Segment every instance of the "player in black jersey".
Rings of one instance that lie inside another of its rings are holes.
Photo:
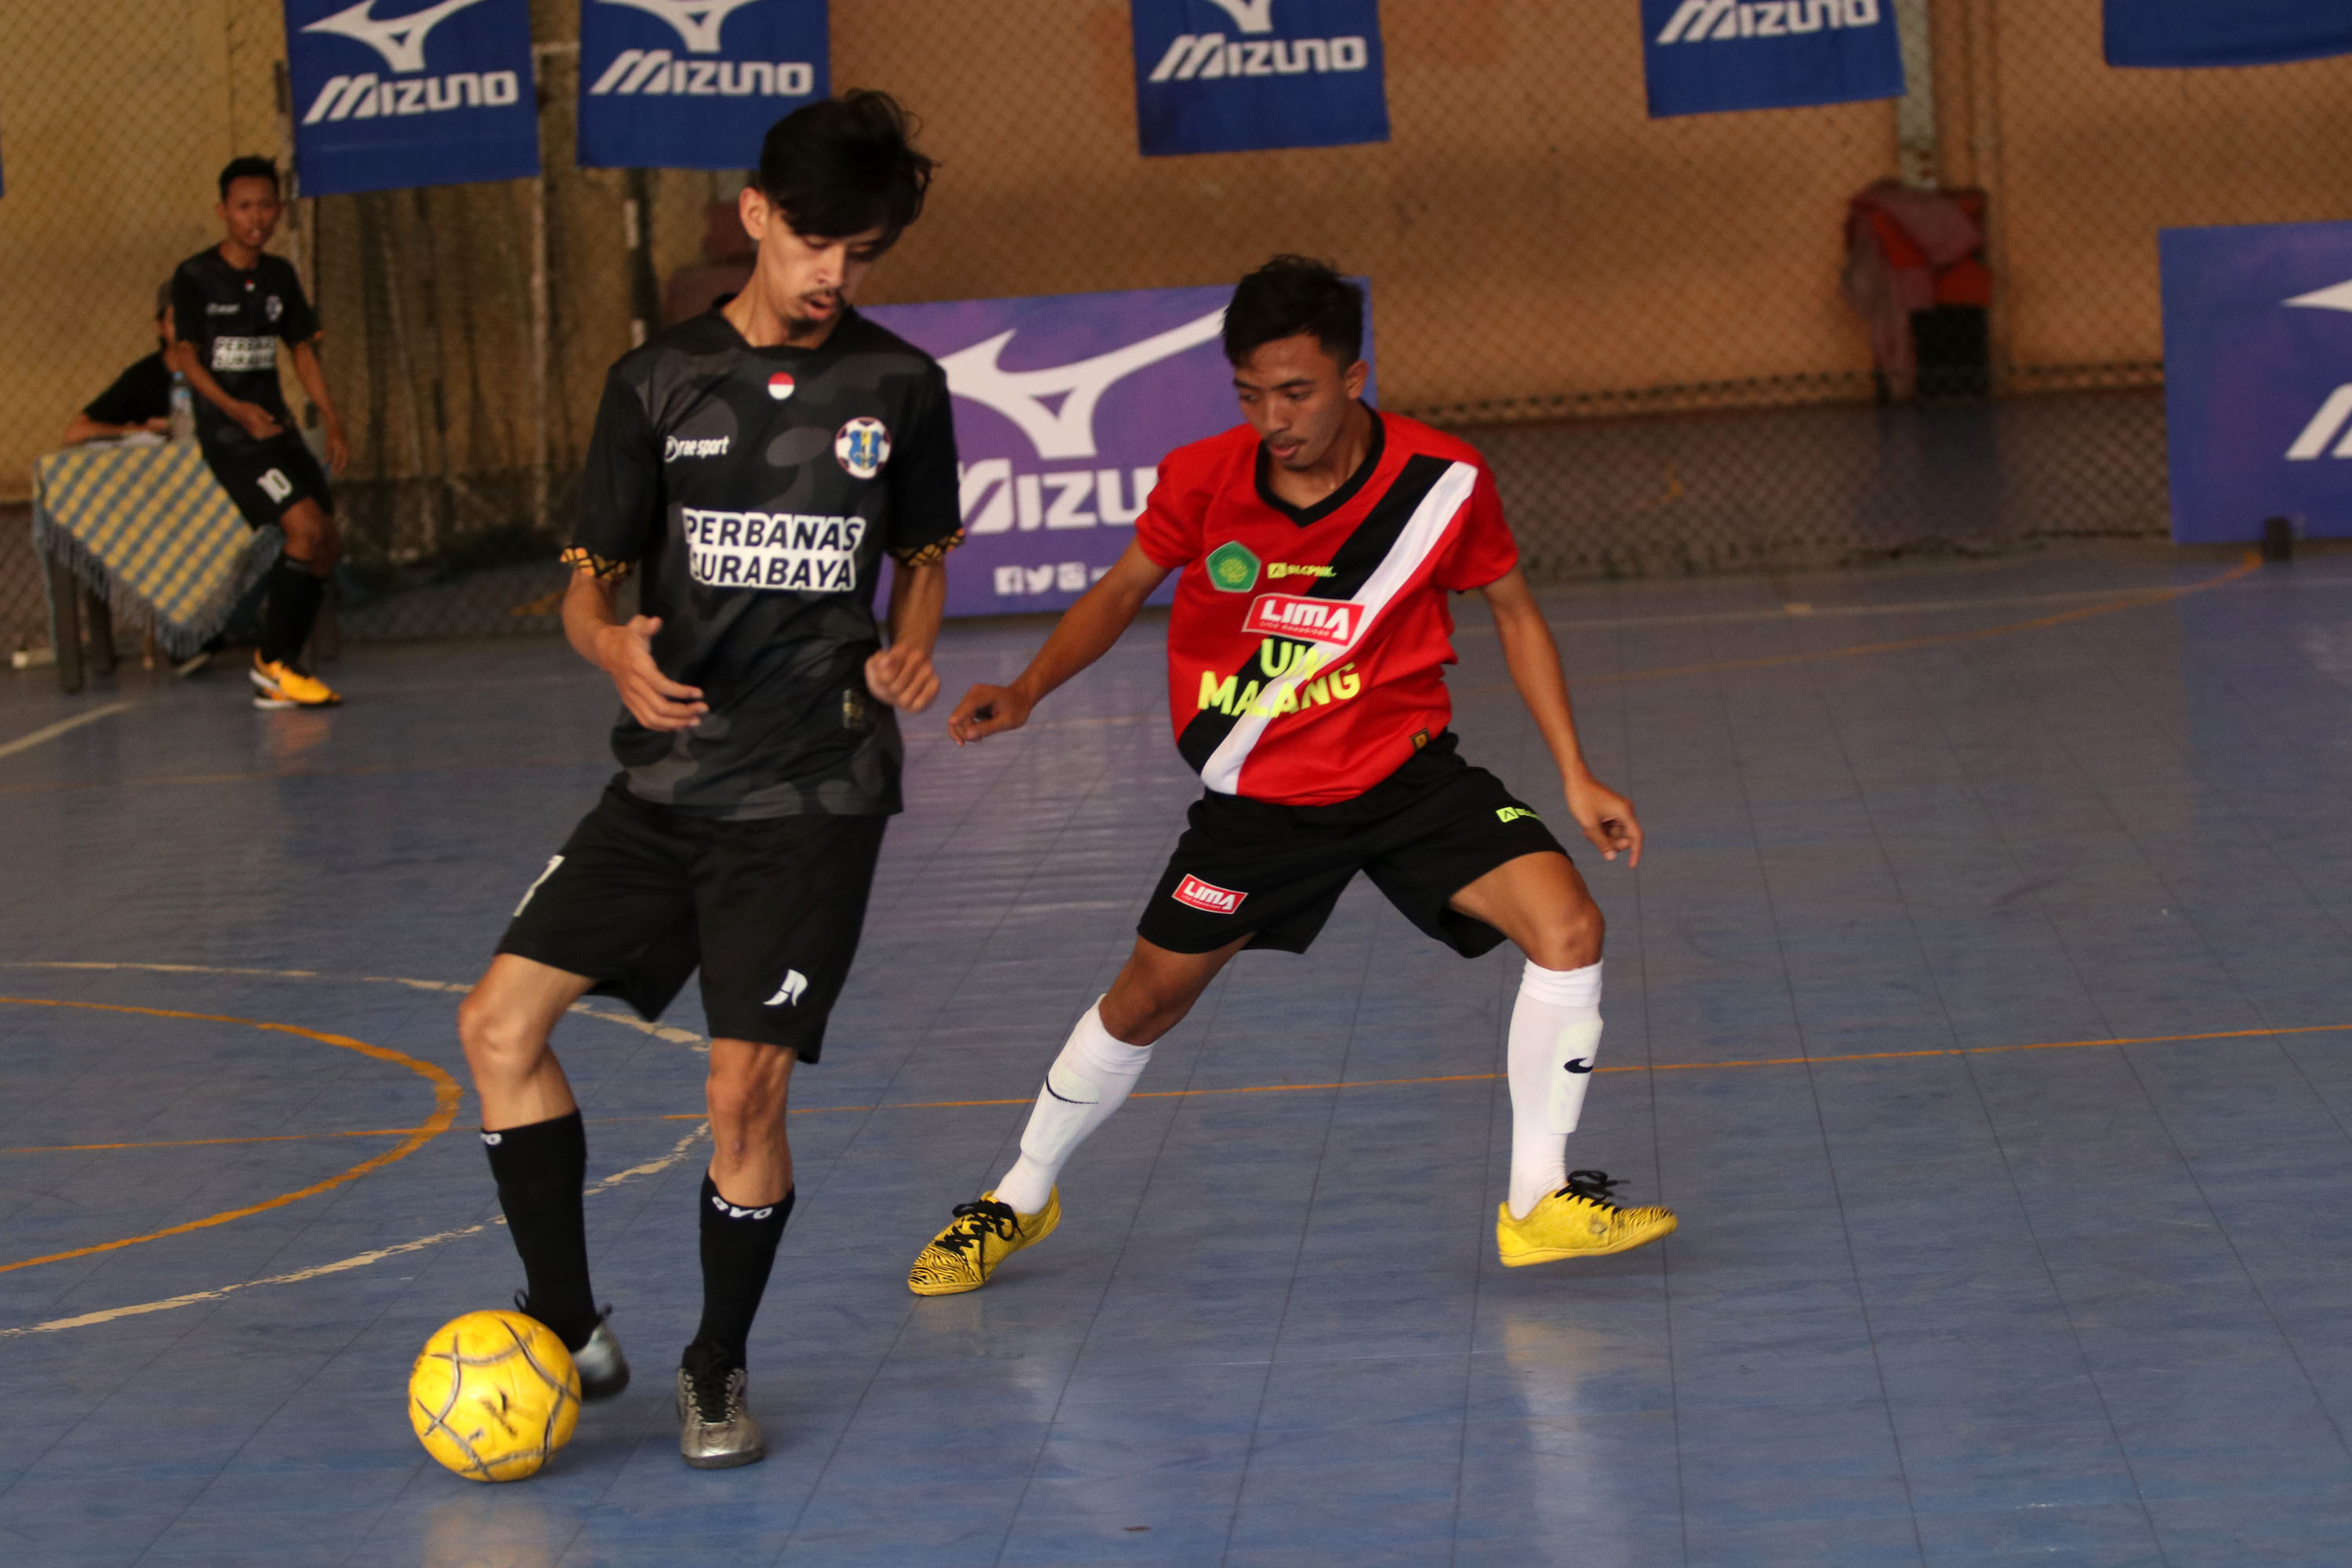
[[[265,251],[283,210],[275,164],[260,157],[239,157],[220,172],[218,214],[227,232],[221,243],[181,262],[171,285],[176,360],[195,395],[196,435],[210,468],[252,526],[281,525],[285,551],[272,570],[259,643],[251,673],[256,708],[324,707],[341,701],[333,690],[293,664],[312,630],[340,548],[328,478],[295,427],[279,381],[277,352],[280,341],[291,346],[295,372],[324,421],[329,465],[339,474],[348,462],[348,447],[316,353],[320,327],[291,264]]]
[[[167,434],[172,371],[169,363],[172,343],[170,284],[158,289],[154,321],[159,348],[124,369],[107,388],[72,417],[60,441],[66,446],[143,434]]]
[[[581,1205],[586,1155],[581,1117],[549,1035],[570,1005],[593,990],[657,1016],[698,965],[711,1040],[707,1094],[714,1151],[699,1197],[704,1313],[677,1378],[683,1457],[698,1468],[751,1463],[765,1450],[744,1399],[746,1342],[794,1195],[783,1110],[793,1062],[814,1062],[853,957],[886,820],[900,809],[898,708],[919,711],[939,690],[929,659],[944,605],[943,555],[961,540],[957,462],[945,377],[937,363],[850,308],[867,268],[919,215],[931,172],[901,108],[882,93],[856,92],[800,108],[771,129],[740,213],[759,250],[746,289],[621,358],[608,377],[587,460],[562,616],[574,648],[611,677],[625,706],[612,736],[623,771],[523,896],[488,970],[460,1009],[459,1029],[482,1102],[484,1142],[529,1285],[520,1303],[572,1348],[586,1400],[617,1394],[628,1372],[592,1300]],[[884,553],[896,563],[885,645],[872,605]],[[642,615],[620,623],[614,594],[629,572],[640,573]]]

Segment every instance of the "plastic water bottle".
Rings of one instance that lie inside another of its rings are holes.
[[[169,396],[168,432],[170,441],[185,442],[193,439],[194,435],[194,422],[193,393],[183,372],[173,371]]]

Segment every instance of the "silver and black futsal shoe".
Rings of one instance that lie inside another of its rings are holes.
[[[677,1373],[677,1400],[681,1425],[680,1451],[688,1466],[699,1468],[723,1468],[752,1464],[766,1458],[763,1436],[745,1400],[749,1373],[743,1369],[689,1357]]]
[[[581,1382],[581,1398],[583,1404],[611,1399],[625,1392],[632,1376],[630,1368],[605,1318],[601,1317],[588,1342],[572,1355]]]

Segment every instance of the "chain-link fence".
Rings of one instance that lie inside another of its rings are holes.
[[[1531,564],[1543,576],[1823,563],[1929,549],[1989,550],[2060,535],[2161,535],[2167,523],[2156,234],[2159,226],[2352,216],[2352,59],[2206,71],[2116,71],[2101,58],[2099,0],[1887,0],[1904,25],[1913,95],[1895,103],[1648,120],[1637,5],[1390,0],[1381,7],[1392,140],[1384,145],[1142,160],[1138,153],[1126,0],[862,0],[832,7],[835,83],[887,87],[919,111],[941,170],[929,214],[872,278],[871,302],[1223,282],[1279,249],[1319,253],[1370,278],[1383,401],[1461,430],[1490,456]],[[551,629],[561,575],[551,564],[603,374],[679,273],[704,262],[708,209],[740,181],[670,170],[630,174],[572,167],[578,0],[535,0],[543,179],[299,202],[281,242],[308,271],[329,331],[326,363],[357,458],[338,492],[347,535],[345,635],[381,637]],[[278,0],[100,0],[79,10],[16,7],[0,23],[0,99],[8,159],[0,257],[20,336],[0,349],[0,506],[24,500],[31,459],[145,340],[147,301],[173,262],[213,238],[211,174],[231,153],[285,148]],[[1885,402],[1847,230],[1850,201],[1897,175],[1968,193],[1979,292],[1918,322],[1919,396]],[[0,518],[0,633],[15,647],[44,635],[18,510]]]

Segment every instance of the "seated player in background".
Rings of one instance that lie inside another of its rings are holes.
[[[1149,1060],[1152,1043],[1182,1019],[1223,966],[1245,946],[1304,952],[1359,870],[1423,931],[1473,957],[1509,938],[1528,958],[1509,1030],[1508,1074],[1514,1124],[1509,1194],[1496,1229],[1502,1262],[1513,1266],[1629,1250],[1675,1229],[1669,1210],[1615,1206],[1605,1173],[1565,1168],[1599,1040],[1603,919],[1570,859],[1533,810],[1457,753],[1442,667],[1454,661],[1447,592],[1483,593],[1514,682],[1560,771],[1568,812],[1601,856],[1638,864],[1643,836],[1631,804],[1593,779],[1580,752],[1556,645],[1521,572],[1487,468],[1463,441],[1363,403],[1361,292],[1322,262],[1279,256],[1237,286],[1223,330],[1245,425],[1171,452],[1121,560],[1065,614],[1037,656],[1009,687],[975,686],[950,720],[959,744],[1020,727],[1043,698],[1106,653],[1168,573],[1181,572],[1166,636],[1176,746],[1207,785],[1144,912],[1130,959],[1053,1061],[1010,1172],[921,1250],[908,1279],[918,1294],[948,1295],[982,1287],[1002,1258],[1049,1235],[1061,1215],[1055,1178],[1072,1151],[1124,1101]]]
[[[713,1152],[698,1199],[704,1310],[676,1379],[682,1457],[698,1468],[750,1464],[766,1452],[746,1397],[747,1341],[794,1199],[785,1100],[794,1062],[814,1063],[855,952],[887,818],[901,809],[896,707],[919,712],[939,690],[929,659],[945,601],[944,554],[961,541],[958,467],[945,374],[936,362],[850,308],[867,270],[919,214],[931,172],[901,108],[883,93],[857,92],[801,107],[770,130],[739,211],[759,250],[748,286],[620,359],[608,377],[586,464],[562,618],[573,647],[612,679],[624,704],[612,741],[624,770],[528,890],[459,1018],[498,1193],[528,1279],[520,1304],[572,1349],[585,1401],[617,1394],[629,1373],[591,1294],[582,1201],[586,1156],[582,1118],[549,1036],[570,1005],[593,989],[658,1016],[697,966],[711,1042],[707,1092]],[[885,648],[873,613],[876,574],[886,551],[896,563]],[[614,597],[628,572],[640,570],[642,615],[622,624]]]
[[[284,552],[270,572],[260,640],[250,673],[257,709],[335,706],[342,700],[323,682],[294,667],[315,623],[340,549],[328,478],[295,426],[280,384],[277,352],[280,340],[291,346],[295,372],[324,422],[329,465],[339,474],[349,460],[341,424],[329,395],[316,350],[321,329],[291,264],[264,251],[284,210],[275,164],[260,157],[239,157],[222,169],[218,182],[224,240],[181,263],[171,284],[176,359],[195,395],[196,436],[210,469],[254,528],[278,523],[285,534]]]
[[[167,283],[158,289],[154,324],[158,338],[158,349],[124,369],[106,389],[71,418],[61,442],[67,446],[141,434],[167,435],[173,369],[168,360],[173,340],[171,319],[171,285]]]

